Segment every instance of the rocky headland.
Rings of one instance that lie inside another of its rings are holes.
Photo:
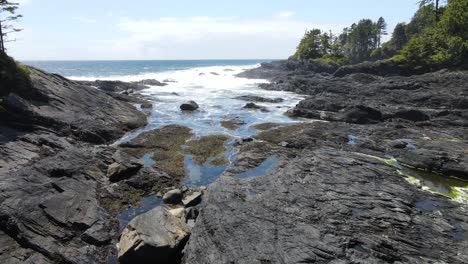
[[[32,86],[27,91],[11,89],[2,94],[0,114],[0,263],[144,263],[271,263],[468,263],[468,104],[467,73],[442,71],[423,75],[412,75],[388,69],[369,69],[361,65],[351,69],[338,69],[332,66],[304,63],[290,60],[263,64],[260,68],[244,72],[239,76],[270,79],[270,84],[260,84],[263,89],[289,91],[308,96],[286,114],[300,122],[293,125],[267,123],[254,126],[258,133],[254,137],[235,139],[236,156],[231,162],[224,155],[229,137],[221,134],[194,139],[191,128],[171,125],[144,132],[125,142],[113,143],[128,133],[146,125],[147,111],[153,105],[137,92],[148,86],[165,85],[154,79],[135,83],[111,82],[77,82],[30,67],[27,74]],[[207,187],[185,187],[182,180],[187,176],[183,161],[188,154],[195,164],[223,165],[227,167],[221,177]],[[247,111],[269,111],[268,107],[256,103],[281,103],[281,98],[270,99],[251,95],[237,98],[247,103]],[[244,125],[243,119],[223,120],[221,126],[234,131]],[[141,203],[148,204],[146,211],[134,215],[131,209]],[[181,110],[196,110],[202,107],[189,101]]]
[[[184,263],[464,263],[468,262],[468,204],[468,111],[467,73],[444,71],[422,75],[404,77],[395,74],[396,70],[385,74],[353,73],[341,76],[342,69],[321,68],[289,61],[263,64],[260,68],[241,73],[241,77],[268,78],[272,83],[260,85],[263,89],[291,91],[309,96],[286,114],[311,122],[284,127],[266,123],[255,142],[243,145],[238,156],[219,180],[209,187],[196,225],[185,250]],[[265,166],[270,169],[260,174],[248,173]]]

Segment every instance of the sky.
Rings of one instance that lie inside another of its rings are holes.
[[[235,0],[109,0],[15,0],[21,4],[18,12],[24,16],[17,24],[24,30],[13,37],[17,40],[7,44],[9,54],[19,60],[162,60],[205,59],[283,59],[292,55],[305,30],[315,28],[338,33],[345,27],[364,18],[376,20],[381,16],[388,22],[388,31],[392,32],[397,22],[408,22],[418,7],[417,0]]]

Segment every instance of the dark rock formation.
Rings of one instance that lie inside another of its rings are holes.
[[[263,112],[268,112],[268,109],[266,107],[258,105],[254,103],[248,103],[242,108],[246,109],[259,110]]]
[[[284,99],[280,98],[273,98],[275,99],[266,98],[258,96],[248,95],[244,95],[246,96],[241,96],[234,98],[236,99],[246,101],[255,102],[259,102],[276,103],[280,103],[284,101]]]
[[[165,86],[169,84],[162,82],[161,82],[157,80],[153,79],[145,79],[147,80],[143,80],[136,82],[133,83],[144,85],[147,86]]]
[[[264,139],[267,143],[244,146],[232,165],[220,179],[209,187],[190,239],[185,249],[184,263],[231,263],[232,259],[239,263],[406,263],[433,262],[464,263],[468,261],[466,234],[468,230],[466,204],[454,202],[443,196],[426,191],[410,183],[391,165],[378,158],[390,154],[404,161],[406,156],[414,157],[417,149],[393,149],[393,141],[402,138],[420,138],[429,132],[434,138],[443,135],[444,131],[432,130],[419,130],[415,127],[400,130],[378,125],[354,125],[342,123],[326,123],[318,122],[282,128],[261,133],[257,138]],[[416,147],[427,149],[430,145],[434,147],[427,157],[434,157],[452,149],[456,154],[448,158],[458,165],[457,171],[467,171],[462,149],[468,146],[466,134],[455,150],[452,144],[441,144],[431,140]],[[276,157],[279,161],[258,177],[245,179],[243,173],[262,166],[269,157]],[[411,162],[415,166],[429,169],[430,164]],[[356,144],[348,144],[348,135],[355,135]],[[282,142],[288,143],[286,147],[279,146]],[[419,173],[411,170],[405,173]]]
[[[112,185],[107,176],[109,165],[116,163],[126,168],[125,177],[140,182],[140,186],[147,185],[157,185],[159,181],[155,173],[137,170],[140,166],[135,158],[131,158],[111,147],[92,145],[110,143],[131,130],[147,124],[145,116],[128,103],[119,100],[100,90],[68,80],[60,76],[46,73],[30,67],[31,85],[40,96],[32,98],[11,91],[0,108],[0,263],[102,263],[114,251],[113,240],[118,231],[115,215],[146,192],[132,187],[125,181]]]
[[[198,109],[199,107],[199,105],[194,101],[189,101],[185,103],[183,103],[180,107],[180,109],[183,111],[194,111]]]
[[[118,81],[109,81],[98,80],[94,81],[77,81],[77,83],[79,83],[83,85],[95,87],[99,89],[104,91],[117,93],[120,92],[131,90],[133,90],[137,91],[147,89],[148,87],[147,85],[139,83],[133,83]]]

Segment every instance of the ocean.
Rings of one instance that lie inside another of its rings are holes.
[[[203,67],[255,65],[269,60],[144,60],[140,61],[132,60],[126,61],[25,61],[22,63],[29,65],[54,73],[62,75],[69,78],[82,79],[108,79],[112,78],[121,79],[125,76],[148,76],[154,73],[173,71],[185,70]]]

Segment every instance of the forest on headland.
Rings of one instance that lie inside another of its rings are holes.
[[[375,21],[368,19],[363,19],[346,28],[339,34],[335,34],[317,29],[307,30],[291,59],[296,59],[328,64],[335,66],[340,66],[368,61],[382,61],[386,63],[395,63],[404,67],[429,71],[443,68],[464,69],[468,68],[468,0],[421,0],[419,8],[409,23],[401,23],[397,24],[390,38],[387,42],[382,43],[383,37],[388,34],[386,22],[382,17]]]

